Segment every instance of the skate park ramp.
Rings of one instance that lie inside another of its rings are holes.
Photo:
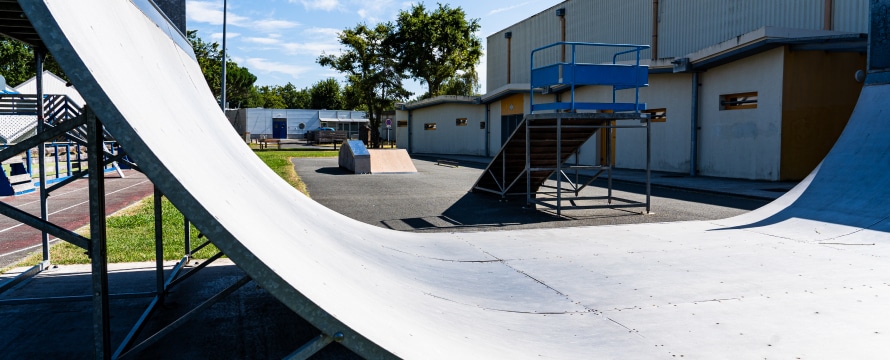
[[[343,333],[342,344],[364,357],[423,359],[511,358],[593,359],[606,358],[880,358],[890,352],[890,231],[888,198],[890,129],[887,125],[890,91],[887,85],[866,86],[848,126],[819,170],[778,202],[744,216],[720,221],[474,233],[403,233],[356,222],[322,206],[293,189],[262,163],[236,135],[215,101],[193,57],[170,38],[181,36],[156,23],[129,1],[81,0],[19,1],[48,48],[110,132],[137,159],[148,177],[201,231],[259,285],[326,334]]]
[[[417,170],[412,161],[409,155],[405,149],[369,149],[371,164],[371,174],[400,174],[417,173]]]

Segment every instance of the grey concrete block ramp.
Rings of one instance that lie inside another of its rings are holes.
[[[182,37],[169,26],[155,22],[130,1],[80,0],[19,1],[54,57],[108,129],[139,162],[148,177],[207,237],[268,292],[327,335],[342,334],[342,345],[367,358],[449,359],[766,358],[880,359],[890,353],[890,195],[888,166],[890,86],[866,86],[845,132],[819,169],[790,193],[766,207],[743,216],[720,221],[454,234],[396,232],[354,221],[328,209],[297,192],[263,164],[237,136],[216,103],[193,57],[170,37]]]

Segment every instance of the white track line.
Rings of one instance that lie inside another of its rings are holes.
[[[149,182],[149,180],[142,180],[144,181],[110,192],[106,193],[106,196],[121,191]],[[62,209],[52,212],[47,215],[52,215],[72,208],[89,202],[89,200],[83,201]],[[15,228],[25,225],[26,224],[20,223],[19,224],[0,230],[0,233],[2,233]],[[0,257],[5,256],[12,253],[6,254],[0,254]]]

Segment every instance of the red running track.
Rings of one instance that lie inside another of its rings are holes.
[[[48,220],[71,231],[89,224],[88,180],[81,179],[51,193],[47,201]],[[35,229],[4,216],[0,215],[0,268],[7,266],[20,260],[32,252],[40,250],[41,232]],[[119,177],[116,172],[105,173],[106,199],[106,213],[111,214],[139,201],[153,193],[153,184],[142,174],[133,170],[124,170],[124,178]],[[39,190],[25,195],[0,197],[0,201],[14,206],[35,216],[40,215]]]

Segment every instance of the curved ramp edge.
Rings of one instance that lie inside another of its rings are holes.
[[[831,182],[850,184],[841,163],[847,151],[861,160],[881,161],[888,148],[886,125],[847,131],[811,181],[764,215],[716,222],[700,222],[458,234],[417,234],[392,231],[353,221],[312,201],[289,186],[260,161],[236,135],[215,102],[195,61],[129,1],[91,0],[20,1],[49,49],[108,129],[139,162],[149,179],[209,238],[262,287],[325,333],[344,332],[344,345],[367,358],[647,358],[677,355],[706,358],[729,354],[745,358],[806,356],[866,358],[890,351],[890,323],[875,314],[890,314],[886,276],[890,268],[886,215],[888,206],[866,196],[886,180],[886,160],[872,170],[878,178],[854,184],[859,190],[831,193]],[[836,232],[842,226],[861,230],[845,236],[847,240],[878,239],[875,246],[854,248],[813,244],[807,229],[786,220],[802,218]],[[848,128],[857,129],[885,111],[872,109],[887,102],[863,103],[890,96],[889,87],[867,87]],[[866,227],[884,216],[883,227]],[[774,234],[793,233],[793,242]],[[854,146],[864,141],[869,147],[860,151]],[[852,214],[840,219],[832,212]],[[884,137],[873,141],[856,137]]]

